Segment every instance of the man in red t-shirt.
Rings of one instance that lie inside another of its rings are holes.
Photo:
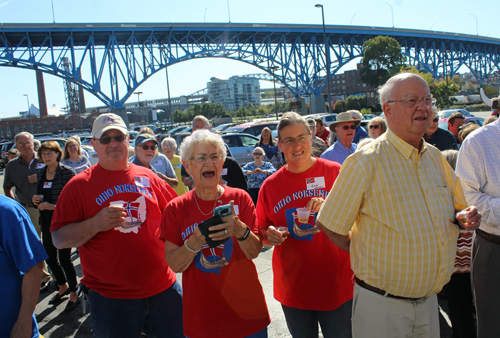
[[[168,202],[176,197],[176,192],[150,170],[127,162],[129,136],[123,120],[116,114],[101,114],[94,122],[91,140],[100,162],[70,180],[61,193],[55,209],[51,227],[53,242],[58,249],[78,247],[84,276],[81,281],[87,289],[90,308],[92,328],[96,337],[137,337],[143,332],[156,337],[183,337],[182,302],[181,289],[174,273],[166,263],[163,242],[158,239],[162,213]]]
[[[328,147],[330,145],[329,138],[330,134],[330,130],[325,126],[322,119],[320,118],[316,118],[314,119],[316,122],[316,136],[322,139]]]

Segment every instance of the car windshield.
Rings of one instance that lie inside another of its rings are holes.
[[[237,126],[239,127],[232,127],[225,130],[227,132],[237,132],[235,133],[243,132],[244,128],[245,127],[241,127]]]

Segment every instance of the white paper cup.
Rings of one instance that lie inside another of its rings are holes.
[[[288,231],[288,228],[286,227],[280,226],[282,227],[278,227],[277,229],[280,233],[284,233]]]
[[[119,201],[112,201],[111,203],[110,201],[110,206],[117,207],[123,207],[124,203]]]
[[[308,221],[310,214],[310,210],[309,210],[306,208],[297,208],[297,214],[298,222],[304,224],[304,223],[308,223]]]

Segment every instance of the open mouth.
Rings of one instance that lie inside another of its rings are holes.
[[[203,172],[202,175],[205,178],[210,179],[214,177],[215,177],[215,171],[205,171],[207,172]]]
[[[427,117],[423,116],[421,117],[416,117],[415,120],[420,121],[426,121],[427,119]]]
[[[304,152],[304,151],[300,152],[294,152],[293,155],[295,156],[299,156],[305,153]]]

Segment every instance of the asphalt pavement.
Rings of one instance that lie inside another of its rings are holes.
[[[53,305],[49,305],[48,302],[57,292],[57,285],[52,281],[48,292],[40,294],[37,306],[35,312],[39,327],[40,333],[46,338],[65,338],[69,337],[80,338],[92,338],[90,318],[89,314],[84,314],[82,302],[72,312],[63,312],[69,296],[64,296],[58,304]],[[257,268],[258,275],[264,291],[271,319],[271,323],[268,328],[268,336],[271,338],[280,338],[291,337],[286,324],[280,303],[275,300],[273,296],[272,249],[264,249],[254,261]],[[439,298],[440,312],[440,316],[441,338],[452,338],[451,324],[448,318],[448,312],[447,303],[444,298]],[[78,280],[82,277],[82,272],[80,264],[80,260],[76,249],[72,249],[72,259],[76,269]],[[0,186],[3,186],[3,169],[0,169]],[[176,274],[180,283],[182,279],[182,274]],[[0,189],[2,195],[4,189]],[[323,337],[321,333],[319,337]]]

